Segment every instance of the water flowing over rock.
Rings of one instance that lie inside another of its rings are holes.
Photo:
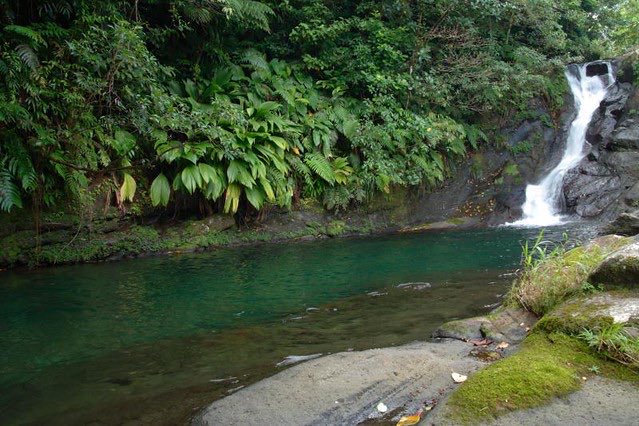
[[[610,64],[606,62],[598,62],[578,66],[574,65],[569,67],[566,74],[574,99],[577,115],[571,124],[564,153],[559,164],[544,177],[539,184],[528,185],[526,189],[526,200],[522,208],[523,212],[523,218],[512,225],[525,226],[547,226],[561,223],[563,219],[560,214],[562,205],[562,183],[566,174],[577,165],[588,153],[586,149],[586,133],[594,113],[606,97],[607,91],[614,83],[614,77]],[[615,185],[614,179],[603,179],[599,185]],[[597,208],[592,211],[583,214],[596,215]],[[602,205],[606,204],[606,199],[598,201]],[[591,189],[596,192],[596,187]]]

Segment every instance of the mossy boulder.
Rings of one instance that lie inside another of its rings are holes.
[[[587,280],[593,284],[600,284],[633,288],[639,288],[639,240],[635,238],[632,243],[608,255],[590,275]]]
[[[639,234],[639,210],[633,210],[635,211],[622,213],[609,224],[604,228],[604,232],[609,233],[613,233],[621,235],[632,236]]]
[[[585,329],[599,329],[614,323],[639,323],[639,292],[609,292],[579,297],[567,301],[542,318],[535,328],[548,332],[561,332],[571,334],[578,334]]]
[[[450,321],[443,324],[434,331],[432,335],[433,338],[448,338],[467,341],[473,339],[479,339],[483,338],[481,331],[481,325],[489,320],[485,317],[474,317],[466,319]]]

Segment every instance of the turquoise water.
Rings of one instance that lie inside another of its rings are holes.
[[[512,279],[502,274],[518,266],[521,242],[536,232],[509,228],[463,232],[415,234],[264,245],[224,249],[205,253],[7,273],[0,274],[0,417],[1,423],[83,423],[100,420],[109,423],[169,423],[187,420],[193,410],[228,391],[274,371],[274,363],[287,355],[376,347],[423,339],[442,321],[486,311],[504,292]],[[419,291],[394,287],[405,282],[429,282],[432,288]],[[180,405],[177,417],[156,414],[168,404]],[[227,376],[240,377],[223,383],[216,380]],[[377,290],[381,295],[366,295]]]

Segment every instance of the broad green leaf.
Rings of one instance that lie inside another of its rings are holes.
[[[244,186],[250,188],[255,184],[255,181],[251,174],[247,169],[244,163],[237,160],[231,161],[227,170],[227,174],[229,183],[238,182]]]
[[[135,181],[133,177],[128,173],[124,173],[124,180],[122,185],[120,189],[120,196],[122,200],[127,200],[131,202],[133,201],[137,186]]]
[[[259,181],[265,193],[268,200],[268,201],[273,202],[275,201],[275,195],[272,187],[267,178],[261,177]]]
[[[261,188],[257,187],[251,188],[245,188],[245,192],[248,200],[255,208],[259,210],[262,206],[266,198],[264,193]]]
[[[170,186],[168,180],[164,174],[160,173],[154,180],[151,186],[150,191],[150,196],[154,207],[160,205],[165,206],[168,204],[170,195]]]
[[[232,183],[227,186],[226,193],[224,209],[225,213],[236,213],[238,209],[242,188],[240,184]]]
[[[195,165],[191,165],[182,170],[181,177],[182,183],[188,192],[192,194],[196,189],[202,187],[202,177],[197,166]]]
[[[208,184],[211,180],[220,180],[216,169],[208,164],[204,163],[199,163],[198,168],[201,176],[204,183]]]
[[[287,141],[284,138],[277,136],[270,135],[270,140],[275,143],[278,147],[284,150],[287,150],[289,146]]]

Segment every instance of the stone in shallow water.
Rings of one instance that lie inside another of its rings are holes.
[[[493,362],[498,360],[502,358],[502,355],[497,351],[488,348],[482,347],[478,347],[471,350],[470,355],[482,361],[489,362]]]
[[[281,367],[290,365],[310,360],[321,357],[324,354],[320,353],[316,353],[318,354],[304,355],[300,356],[296,355],[292,355],[288,356],[280,362],[275,365]]]
[[[521,342],[527,336],[527,330],[531,328],[537,320],[536,316],[522,309],[513,309],[500,308],[489,315],[448,322],[439,327],[433,334],[433,338],[450,338],[468,341],[469,340],[487,338],[495,341],[506,342],[513,344]]]
[[[397,288],[402,289],[410,289],[419,291],[431,288],[432,286],[430,283],[426,282],[409,282],[407,283],[403,283],[396,286]]]

